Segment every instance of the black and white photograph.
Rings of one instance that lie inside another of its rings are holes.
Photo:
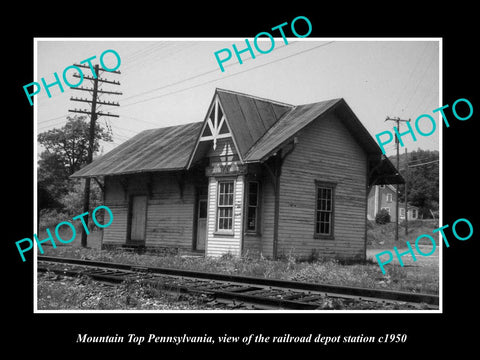
[[[13,301],[20,320],[10,334],[16,343],[27,328],[38,334],[56,334],[58,349],[77,349],[79,354],[105,348],[115,351],[149,349],[161,354],[191,349],[206,354],[239,349],[247,351],[293,349],[332,355],[344,350],[380,356],[376,351],[402,351],[438,340],[438,348],[474,336],[459,325],[468,319],[475,273],[473,260],[478,233],[474,166],[477,95],[470,88],[476,77],[468,74],[473,49],[464,46],[471,33],[456,37],[447,27],[427,30],[417,23],[419,30],[383,27],[358,19],[347,26],[346,17],[337,16],[336,27],[329,27],[319,12],[291,10],[280,14],[220,19],[204,28],[186,20],[167,26],[167,20],[152,31],[121,28],[35,30],[17,41],[22,70],[14,81],[15,108],[22,113],[8,120],[10,143],[4,172],[8,211],[6,249],[12,266]],[[378,19],[380,25],[390,24],[387,18]]]
[[[44,310],[202,310],[311,310],[315,311],[384,310],[434,311],[439,308],[440,269],[438,245],[439,209],[439,131],[434,131],[439,115],[431,111],[439,107],[440,39],[336,39],[267,38],[253,43],[236,39],[222,41],[161,39],[144,41],[43,39],[37,42],[38,73],[49,74],[60,68],[66,83],[76,86],[62,92],[56,83],[37,97],[38,162],[37,183],[38,228],[43,254],[37,253],[37,310]],[[217,51],[234,54],[222,73],[213,54]],[[399,141],[375,140],[376,132],[394,133],[392,126],[398,126]],[[415,120],[417,112],[435,115],[435,122]],[[415,243],[420,234],[431,234],[430,238]],[[258,53],[257,49],[275,48],[268,54]],[[62,64],[76,66],[62,71]]]

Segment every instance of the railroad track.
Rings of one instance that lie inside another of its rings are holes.
[[[203,272],[166,268],[146,267],[134,265],[66,258],[43,256],[38,256],[37,270],[41,272],[48,271],[67,276],[80,276],[85,275],[96,280],[119,283],[134,278],[167,290],[179,291],[194,294],[205,294],[213,298],[216,303],[233,303],[236,308],[313,310],[324,309],[438,309],[439,303],[439,297],[435,295],[341,286],[271,279]]]

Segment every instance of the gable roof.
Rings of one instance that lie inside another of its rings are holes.
[[[72,177],[84,177],[114,175],[153,171],[167,171],[180,170],[186,168],[187,163],[191,152],[192,152],[196,137],[202,126],[202,122],[196,122],[187,124],[162,128],[146,130],[141,132],[104,155],[96,159],[72,175]]]
[[[246,154],[255,143],[285,114],[295,107],[295,106],[261,98],[254,96],[226,90],[222,89],[215,89],[229,125],[234,135],[241,157],[244,158]]]
[[[217,88],[204,121],[182,125],[143,131],[111,151],[75,173],[71,177],[87,177],[158,171],[171,171],[188,169],[194,159],[199,159],[206,148],[205,144],[198,146],[213,105],[217,98],[221,107],[242,162],[263,162],[293,138],[298,132],[312,122],[333,111],[369,156],[371,172],[369,184],[404,183],[403,179],[388,158],[384,157],[377,143],[343,99],[335,99],[296,106],[241,93]]]
[[[248,162],[253,162],[260,161],[268,157],[276,148],[295,135],[299,131],[328,110],[334,105],[340,101],[340,99],[335,99],[293,107],[288,113],[273,125],[262,137],[257,143],[255,143],[249,151],[245,160]]]

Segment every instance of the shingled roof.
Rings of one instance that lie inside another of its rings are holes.
[[[366,152],[376,159],[371,166],[376,168],[376,173],[382,173],[384,183],[402,183],[403,179],[388,159],[382,160],[382,153],[376,142],[343,99],[336,99],[296,106],[223,89],[216,89],[212,102],[218,97],[234,139],[241,160],[245,162],[260,162],[265,160],[284,144],[292,139],[295,134],[313,121],[320,118],[333,110]],[[203,121],[187,124],[143,131],[72,175],[72,177],[88,177],[145,172],[185,170],[194,157],[201,134],[207,119]]]

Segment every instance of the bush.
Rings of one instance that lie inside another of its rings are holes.
[[[383,209],[381,209],[377,214],[375,218],[375,222],[378,224],[385,224],[390,222],[391,220],[390,214],[389,214],[387,210]]]
[[[53,228],[59,223],[63,221],[65,221],[65,217],[66,217],[65,213],[59,211],[55,209],[42,209],[39,213],[39,219],[38,217],[39,224],[39,228],[43,230],[47,228]]]

